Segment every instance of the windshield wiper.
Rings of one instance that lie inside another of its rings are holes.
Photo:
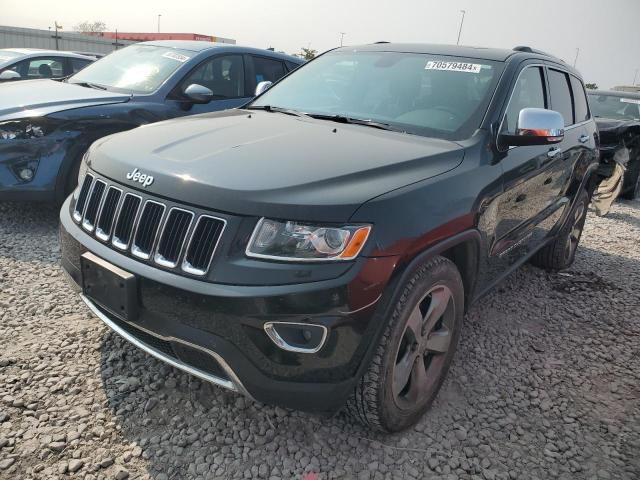
[[[333,121],[339,123],[362,125],[365,126],[390,131],[407,133],[404,130],[396,128],[387,123],[380,122],[369,119],[363,119],[345,116],[346,115],[332,114],[308,114],[308,116],[316,119]]]
[[[73,82],[70,84],[77,85],[87,88],[91,88],[101,90],[107,90],[107,88],[101,85],[88,82]]]
[[[294,116],[305,117],[309,116],[306,113],[291,109],[276,106],[266,105],[259,105],[255,106],[249,106],[245,109],[254,110],[261,110],[269,112],[274,112],[281,113]]]

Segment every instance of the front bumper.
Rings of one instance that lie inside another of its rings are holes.
[[[56,197],[56,191],[58,183],[60,170],[65,160],[67,143],[54,138],[45,137],[40,139],[0,141],[0,201],[53,201]],[[32,178],[20,178],[20,172],[29,172]]]
[[[366,366],[382,323],[377,320],[382,304],[380,299],[398,260],[394,257],[362,258],[340,277],[316,282],[267,286],[219,284],[188,278],[150,266],[114,251],[85,233],[71,218],[67,201],[61,211],[61,231],[62,265],[78,289],[82,282],[79,257],[87,250],[106,261],[137,276],[139,289],[139,318],[134,322],[126,322],[111,315],[85,296],[85,301],[94,313],[113,330],[144,350],[162,360],[203,379],[251,397],[261,402],[309,411],[334,412],[343,405]],[[322,347],[317,353],[302,353],[286,351],[276,345],[265,332],[264,324],[275,321],[309,323],[326,327],[329,333]]]

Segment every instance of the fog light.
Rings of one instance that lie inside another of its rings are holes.
[[[30,181],[33,179],[34,175],[34,171],[30,168],[24,168],[19,171],[19,176],[21,180],[26,181]]]
[[[324,345],[328,332],[328,328],[322,325],[302,323],[286,322],[267,322],[264,326],[265,332],[274,343],[280,348],[284,350],[299,353],[317,353]]]

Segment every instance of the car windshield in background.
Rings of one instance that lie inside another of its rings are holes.
[[[23,54],[9,50],[4,50],[0,49],[0,66],[1,66],[20,57],[24,56],[24,54]]]
[[[389,52],[364,52],[340,50],[323,55],[301,68],[270,89],[253,103],[252,107],[270,107],[291,110],[329,119],[356,120],[352,123],[368,123],[372,126],[384,126],[409,133],[451,139],[468,138],[479,126],[497,82],[502,67],[500,63],[484,60],[411,53]]]
[[[163,47],[148,45],[133,45],[112,53],[96,62],[91,64],[76,74],[69,78],[68,82],[98,88],[104,88],[135,93],[152,93],[185,62],[189,60],[193,52]]]
[[[594,116],[598,117],[622,120],[640,120],[640,98],[628,98],[617,96],[593,94],[589,94],[590,106]]]

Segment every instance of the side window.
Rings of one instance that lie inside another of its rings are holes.
[[[300,65],[293,62],[287,61],[285,61],[287,68],[290,72],[298,68]]]
[[[87,60],[79,59],[75,58],[71,58],[72,73],[76,73],[81,70],[85,67],[91,62]]]
[[[541,67],[527,67],[521,73],[514,88],[506,113],[502,131],[514,134],[516,130],[520,111],[525,108],[547,108],[546,96],[545,95],[543,71]]]
[[[207,87],[213,92],[215,97],[219,99],[245,97],[244,65],[243,60],[241,55],[224,55],[215,57],[206,61],[200,65],[188,75],[182,83],[183,89],[190,85],[195,83]]]
[[[31,79],[44,78],[58,78],[64,76],[63,59],[55,58],[39,58],[28,61],[27,78]]]
[[[281,61],[262,57],[253,56],[254,69],[255,73],[255,81],[256,85],[263,81],[269,81],[274,82],[280,79],[285,73],[284,65]]]
[[[587,120],[590,118],[588,105],[584,88],[581,81],[577,78],[572,75],[570,78],[575,106],[575,118],[576,124]]]
[[[550,93],[552,109],[562,114],[566,126],[574,125],[573,104],[569,81],[569,76],[565,73],[556,70],[548,69],[549,79]]]

